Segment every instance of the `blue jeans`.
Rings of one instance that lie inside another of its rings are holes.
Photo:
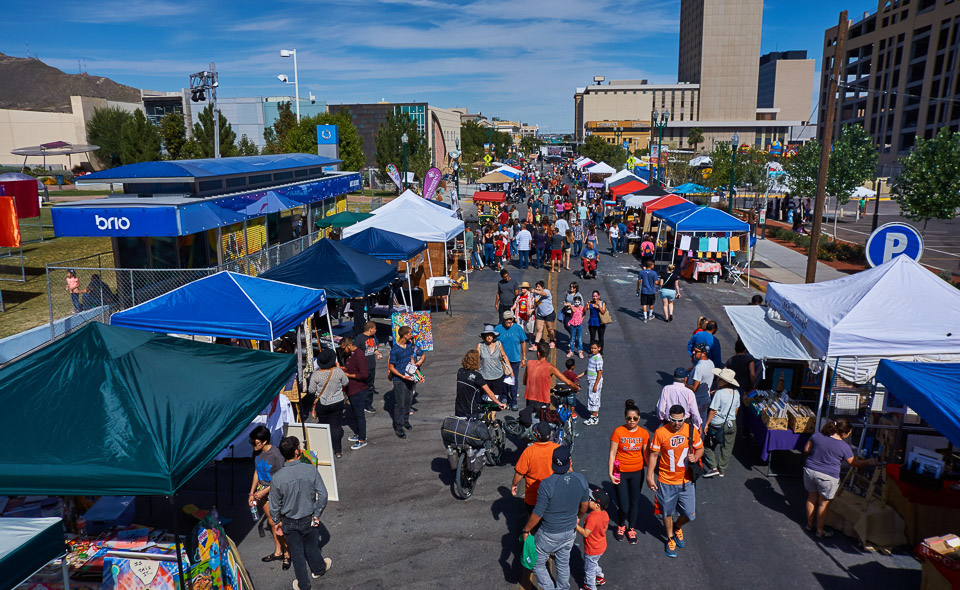
[[[570,555],[577,532],[573,530],[563,533],[546,533],[542,529],[535,535],[535,543],[537,554],[537,560],[533,570],[539,584],[543,590],[568,590],[570,573]],[[546,567],[547,560],[552,553],[555,557],[555,563],[557,580],[555,585]]]
[[[529,266],[529,256],[530,250],[518,250],[519,256],[519,260],[518,265],[520,268],[527,269]]]
[[[475,268],[480,268],[485,265],[483,263],[482,257],[479,251],[475,251],[471,253],[471,257],[472,263]]]
[[[536,248],[536,268],[543,268],[545,261],[545,248]]]
[[[484,260],[486,265],[493,265],[495,261],[495,248],[494,244],[488,244],[483,245],[484,256]]]
[[[80,296],[78,293],[72,293],[70,294],[75,313],[81,311]]]
[[[582,324],[580,325],[569,325],[570,339],[570,345],[569,350],[575,353],[582,352]]]
[[[583,247],[583,240],[575,240],[573,243],[573,256],[579,258],[581,252]]]
[[[504,385],[503,390],[510,405],[516,405],[519,387],[520,376],[521,372],[520,361],[510,363],[513,372],[514,382],[512,385]]]
[[[326,566],[320,550],[319,537],[319,527],[312,526],[312,515],[301,519],[282,518],[282,525],[283,535],[286,539],[289,547],[291,559],[300,590],[309,590],[311,586],[311,573],[322,575],[326,570]]]

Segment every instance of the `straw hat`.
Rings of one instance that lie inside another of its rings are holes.
[[[735,387],[739,387],[740,385],[736,379],[736,375],[734,371],[730,368],[726,368],[720,369],[714,368],[712,372],[715,376],[729,384]]]

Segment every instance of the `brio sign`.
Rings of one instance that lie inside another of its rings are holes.
[[[109,230],[128,230],[130,227],[130,221],[128,217],[124,216],[119,217],[117,216],[102,217],[99,215],[95,215],[94,220],[98,230],[104,231]]]

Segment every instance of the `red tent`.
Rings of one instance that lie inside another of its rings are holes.
[[[652,201],[648,201],[642,205],[644,212],[649,213],[661,209],[688,202],[689,201],[678,195],[671,193]]]
[[[611,187],[609,190],[610,195],[616,198],[620,198],[624,195],[629,194],[642,189],[647,188],[648,185],[642,182],[634,180],[633,180]]]
[[[476,191],[473,196],[473,201],[500,203],[505,202],[506,198],[506,194],[504,192],[494,191]]]

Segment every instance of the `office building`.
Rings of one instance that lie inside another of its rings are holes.
[[[807,58],[807,51],[770,52],[760,58],[757,98],[757,109],[775,109],[776,119],[806,121],[811,119],[812,111],[812,97],[811,88],[815,75],[815,61]]]
[[[914,146],[916,137],[931,138],[942,128],[960,130],[960,0],[879,0],[877,12],[864,14],[860,20],[850,23],[839,79],[845,82],[839,90],[834,133],[838,133],[843,125],[860,124],[874,140],[879,152],[880,176],[894,176],[898,169],[897,160]],[[825,31],[820,99],[820,122],[825,120],[826,96],[838,32],[836,26]]]
[[[379,102],[377,103],[328,105],[329,111],[335,113],[344,108],[349,109],[352,120],[362,140],[366,163],[365,167],[376,167],[376,139],[380,126],[392,110],[398,116],[404,115],[411,117],[416,122],[419,132],[427,138],[428,147],[431,151],[433,166],[443,169],[449,165],[448,151],[453,150],[460,137],[461,112],[457,110],[437,108],[426,103],[399,103]]]

